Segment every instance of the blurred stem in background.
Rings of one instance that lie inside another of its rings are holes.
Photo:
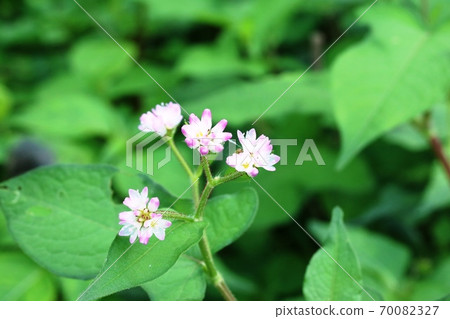
[[[421,121],[415,121],[414,123],[425,136],[428,140],[437,158],[442,165],[444,169],[450,182],[450,162],[447,156],[446,156],[444,148],[441,141],[439,137],[433,128],[431,124],[431,112],[426,112],[422,117]]]
[[[421,0],[421,11],[422,17],[426,25],[429,23],[429,0]]]

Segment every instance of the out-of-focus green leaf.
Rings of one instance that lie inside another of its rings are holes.
[[[371,9],[363,20],[368,21],[371,26],[371,35],[359,45],[353,47],[340,56],[333,67],[332,78],[332,89],[334,98],[335,114],[342,137],[343,142],[341,156],[338,164],[341,168],[346,164],[366,145],[387,131],[428,109],[445,97],[450,84],[450,61],[448,57],[450,46],[448,39],[450,32],[450,26],[434,30],[425,30],[413,16],[400,7],[380,5]]]
[[[365,286],[375,290],[381,294],[384,300],[392,300],[396,298],[399,287],[409,265],[411,257],[411,253],[406,246],[395,241],[385,236],[368,231],[362,228],[347,228],[347,234],[357,257],[360,263]],[[323,241],[327,234],[327,226],[323,223],[312,223],[311,226],[312,233]]]
[[[38,263],[53,272],[60,275],[77,278],[93,278],[101,268],[107,254],[108,248],[119,229],[115,207],[111,199],[110,182],[115,169],[109,166],[95,165],[86,166],[78,165],[60,165],[40,168],[0,184],[0,206],[6,216],[11,233],[21,248]]]
[[[43,301],[56,300],[57,292],[52,276],[48,272],[41,268],[20,252],[0,252],[0,270],[3,275],[0,278],[0,300],[5,301]]]
[[[256,82],[240,83],[227,87],[220,91],[213,92],[212,94],[187,103],[187,111],[200,115],[203,109],[207,107],[212,110],[213,119],[218,121],[222,118],[225,118],[234,125],[240,125],[255,121],[269,106],[285,90],[292,84],[299,74],[294,75],[290,74],[262,79]],[[304,77],[290,90],[264,115],[263,119],[269,119],[290,112],[294,112],[310,114],[326,114],[332,112],[330,98],[325,89],[328,79],[327,74],[317,73],[310,73]]]
[[[370,191],[374,186],[374,179],[368,166],[364,160],[360,159],[354,161],[351,166],[340,171],[336,170],[337,153],[324,146],[316,145],[325,164],[320,166],[311,151],[307,152],[313,157],[313,161],[305,161],[302,165],[291,168],[289,172],[294,183],[301,185],[303,189],[321,191],[325,189],[358,194]],[[290,179],[287,175],[285,179]]]
[[[93,79],[106,79],[125,72],[133,63],[129,56],[115,43],[107,37],[96,39],[98,38],[87,39],[77,42],[70,53],[70,61],[73,71]],[[135,57],[136,53],[136,50],[132,44],[126,42],[120,41],[121,44],[130,55]]]
[[[52,96],[41,100],[26,109],[21,113],[15,115],[11,120],[12,124],[27,131],[41,134],[45,136],[77,138],[96,136],[105,136],[114,131],[115,117],[111,110],[110,106],[106,101],[90,95],[81,93],[66,94],[62,91]]]
[[[261,65],[243,60],[239,56],[239,52],[229,43],[225,43],[224,45],[208,46],[197,46],[187,50],[181,58],[177,67],[180,75],[198,78],[217,78],[229,76],[250,75],[261,75],[264,71]]]
[[[361,268],[357,257],[353,249],[350,244],[343,221],[343,211],[339,208],[334,208],[328,238],[323,248],[317,251],[312,258],[307,268],[304,282],[303,291],[307,300],[322,301],[336,301],[340,300],[353,301],[361,300],[363,292],[361,288],[362,282]]]
[[[168,21],[172,24],[176,21],[183,21],[181,22],[201,20],[208,17],[215,12],[215,6],[213,1],[209,0],[192,2],[188,6],[184,0],[173,0],[169,2],[154,0],[138,0],[146,5],[150,16],[158,20],[164,20]],[[183,8],[183,10],[174,10],[174,8]]]
[[[206,284],[206,279],[205,272],[199,264],[186,255],[182,255],[172,268],[163,275],[141,286],[150,296],[151,300],[158,301],[196,301],[203,300],[205,294]]]

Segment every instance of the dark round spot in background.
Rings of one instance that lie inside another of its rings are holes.
[[[6,164],[6,179],[17,176],[40,166],[50,165],[55,163],[55,157],[52,151],[42,144],[36,141],[28,139],[20,141],[11,151],[8,160]]]

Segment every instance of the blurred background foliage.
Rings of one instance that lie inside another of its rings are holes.
[[[339,205],[344,209],[350,240],[361,264],[364,286],[382,300],[433,300],[447,298],[450,293],[450,192],[448,180],[424,136],[409,120],[419,114],[414,114],[370,140],[370,144],[341,170],[336,168],[340,156],[342,129],[336,122],[340,115],[333,111],[338,103],[364,101],[369,93],[360,87],[348,87],[343,97],[332,90],[332,83],[342,82],[356,74],[363,85],[372,80],[370,72],[364,72],[358,67],[371,52],[357,51],[371,37],[379,37],[372,69],[383,68],[383,57],[399,58],[382,41],[411,20],[429,32],[450,21],[450,11],[447,0],[382,0],[364,17],[288,92],[255,125],[257,131],[276,139],[298,139],[298,145],[288,147],[287,165],[277,167],[277,173],[262,172],[257,180],[276,200],[318,239],[323,242],[332,207]],[[38,166],[56,163],[108,163],[122,168],[112,185],[119,199],[128,189],[142,186],[135,169],[125,166],[125,142],[137,133],[138,117],[156,104],[172,100],[72,1],[46,0],[1,0],[0,8],[0,182]],[[214,119],[228,118],[230,132],[250,128],[252,123],[372,2],[364,0],[270,1],[261,0],[231,1],[207,0],[190,1],[124,0],[92,1],[79,0],[80,4],[189,112],[199,113],[206,107],[212,109]],[[306,266],[317,247],[265,193],[253,184],[259,193],[260,207],[254,225],[242,238],[219,254],[221,268],[238,298],[253,300],[288,299],[303,300],[302,285]],[[86,282],[58,277],[47,272],[22,253],[8,233],[4,216],[0,214],[0,269],[9,276],[0,277],[0,300],[74,300],[86,286]],[[437,74],[446,83],[425,108],[430,112],[433,126],[449,152],[450,137],[449,113],[450,74]],[[154,179],[177,196],[190,184],[180,166],[174,160],[156,172]],[[300,166],[294,165],[305,138],[314,140],[327,166],[319,166],[312,160]],[[108,298],[116,300],[149,299],[142,289],[133,289]],[[217,188],[217,194],[249,186],[247,182],[237,182]],[[395,12],[399,23],[389,24],[383,12]],[[352,63],[341,73],[339,67],[350,55]],[[207,289],[207,299],[219,298],[212,289]],[[217,161],[213,169],[224,171],[223,163]],[[154,158],[162,158],[164,154],[158,151]],[[421,75],[412,73],[411,80]],[[186,147],[185,156],[192,156]]]

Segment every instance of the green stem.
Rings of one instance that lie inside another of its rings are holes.
[[[203,218],[205,208],[209,197],[211,193],[214,188],[209,182],[207,182],[200,198],[195,215],[195,219],[202,220]]]
[[[224,280],[222,276],[215,266],[212,255],[208,240],[206,234],[205,230],[203,236],[199,244],[199,246],[204,259],[205,264],[207,269],[207,272],[213,284],[218,290],[226,301],[236,301],[236,299]]]
[[[189,177],[191,181],[194,185],[192,187],[193,194],[195,207],[197,207],[199,199],[199,190],[198,177],[194,174],[192,170],[187,163],[184,158],[179,151],[174,142],[172,136],[168,136],[167,139],[169,145],[180,163],[189,176]]]
[[[238,178],[245,175],[245,172],[239,172],[237,171],[231,174],[220,177],[215,177],[213,181],[214,182],[214,186],[217,186],[224,183]]]
[[[208,183],[213,183],[213,179],[211,171],[209,165],[208,160],[205,156],[201,156],[201,165],[205,173],[206,178]]]
[[[221,294],[225,300],[232,301],[236,300],[236,299],[224,280],[214,263],[212,254],[205,230],[203,236],[199,243],[199,246],[205,263],[206,271],[215,287]],[[205,208],[210,195],[215,187],[221,184],[239,177],[245,173],[238,172],[222,177],[213,178],[211,172],[207,158],[201,155],[201,165],[205,174],[207,182],[199,200],[195,216],[195,219],[199,220],[203,220]]]
[[[215,187],[226,182],[236,179],[244,175],[245,175],[245,173],[236,171],[237,172],[220,177],[219,176],[213,177],[211,172],[207,158],[205,156],[201,156],[201,165],[205,173],[206,178],[208,183],[213,187]]]
[[[196,221],[195,220],[195,218],[182,214],[172,210],[166,209],[161,209],[156,211],[157,214],[161,214],[165,217],[180,220],[192,222]]]

